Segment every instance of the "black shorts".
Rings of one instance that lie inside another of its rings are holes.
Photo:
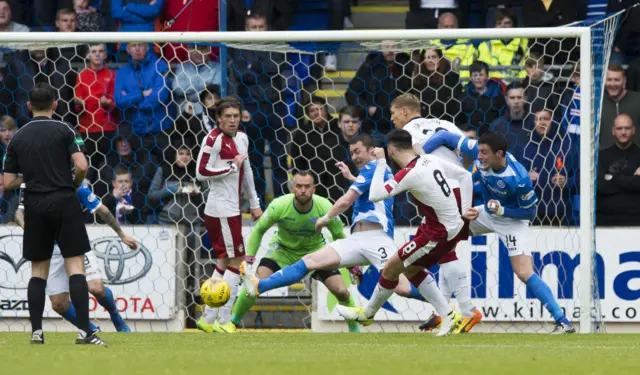
[[[84,217],[80,203],[74,193],[70,192],[58,192],[47,194],[30,194],[25,201],[25,229],[23,239],[23,258],[29,261],[41,261],[51,259],[55,243],[57,243],[64,258],[68,258],[83,255],[91,250],[90,244],[84,221]]]
[[[339,270],[319,270],[312,273],[311,277],[323,283],[328,278],[332,276],[336,275],[340,276],[341,275]],[[277,262],[272,259],[264,257],[266,258],[262,258],[259,264],[259,267],[265,267],[269,269],[274,273],[278,272],[281,268],[277,263]]]

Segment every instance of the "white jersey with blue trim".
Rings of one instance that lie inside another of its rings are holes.
[[[349,189],[358,192],[359,196],[353,204],[353,211],[352,220],[353,224],[362,221],[367,221],[380,224],[385,232],[393,239],[394,233],[394,223],[393,210],[394,198],[391,197],[379,202],[374,203],[369,200],[369,192],[373,176],[377,165],[376,161],[371,161],[362,168],[359,175]],[[393,178],[393,172],[387,167],[384,179],[386,181]]]
[[[532,207],[537,203],[538,199],[533,189],[531,181],[527,171],[515,158],[514,156],[507,152],[506,157],[507,165],[501,170],[497,170],[490,168],[484,168],[482,164],[477,158],[479,153],[477,141],[462,137],[459,142],[458,148],[461,152],[474,160],[476,171],[473,175],[475,180],[481,183],[483,199],[485,203],[491,200],[498,200],[503,207],[515,209],[519,208],[528,209]]]
[[[423,118],[413,118],[402,128],[411,134],[414,147],[417,145],[421,148],[433,135],[440,131],[447,131],[454,134],[462,136],[463,132],[453,123],[448,121],[433,118],[429,119]],[[435,155],[447,161],[460,166],[462,165],[456,150],[443,145],[432,151],[431,154]]]

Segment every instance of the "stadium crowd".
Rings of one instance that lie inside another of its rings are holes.
[[[344,108],[334,108],[319,93],[326,73],[341,69],[334,53],[307,56],[254,49],[227,49],[227,61],[220,61],[220,46],[198,45],[96,44],[41,50],[0,50],[0,140],[2,151],[17,129],[30,119],[26,95],[36,83],[47,82],[58,90],[57,117],[76,126],[84,140],[91,166],[88,182],[122,224],[180,223],[202,233],[203,196],[208,188],[195,181],[195,161],[203,138],[216,125],[215,106],[225,92],[243,102],[242,126],[250,140],[250,161],[256,175],[256,188],[264,206],[272,199],[288,192],[289,172],[309,169],[318,175],[318,193],[335,201],[348,186],[335,163],[349,160],[348,142],[362,131],[373,135],[378,144],[385,143],[385,134],[393,128],[389,104],[397,95],[410,92],[422,100],[422,115],[451,121],[473,138],[491,130],[507,134],[511,151],[529,170],[540,200],[536,225],[576,225],[579,198],[580,72],[575,64],[579,51],[574,40],[532,40],[516,38],[508,40],[426,40],[424,48],[407,52],[391,41],[382,41],[379,52],[369,53],[347,86]],[[601,118],[597,211],[599,225],[640,225],[640,132],[635,131],[640,119],[640,62],[638,50],[640,7],[629,10],[616,39],[613,59],[607,70]],[[63,32],[136,31],[218,31],[218,2],[202,0],[55,0],[0,0],[0,32],[57,31]],[[584,7],[564,1],[488,1],[478,2],[486,14],[488,27],[554,27],[627,8],[638,1],[584,1]],[[300,1],[228,1],[228,30],[264,31],[289,29]],[[469,25],[469,1],[451,1],[452,8],[431,8],[428,1],[411,1],[405,27],[450,29]],[[330,30],[351,26],[349,0],[327,0]],[[2,199],[0,209],[4,222],[12,222],[18,199],[15,191],[6,191],[1,187]],[[413,224],[418,215],[406,198],[400,197],[395,208],[399,224]]]

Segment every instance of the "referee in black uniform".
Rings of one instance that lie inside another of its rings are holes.
[[[28,302],[32,331],[31,344],[44,344],[42,320],[45,303],[45,290],[54,243],[58,244],[64,258],[66,270],[69,275],[69,291],[71,300],[76,309],[78,327],[85,338],[83,343],[102,345],[106,344],[92,333],[89,327],[89,297],[84,265],[84,254],[91,250],[89,239],[83,219],[82,208],[74,193],[84,180],[89,165],[83,151],[84,143],[74,129],[67,123],[51,119],[57,105],[55,91],[49,84],[39,83],[30,91],[28,106],[35,117],[17,131],[7,147],[4,163],[4,182],[7,189],[18,188],[23,181],[26,185],[24,200],[25,214],[25,228],[23,240],[23,258],[32,263],[32,275],[28,285]],[[75,166],[75,179],[71,174]]]

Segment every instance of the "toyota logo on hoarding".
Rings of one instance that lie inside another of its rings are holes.
[[[112,236],[99,238],[92,241],[92,248],[96,256],[104,261],[104,270],[109,284],[114,285],[118,285],[127,284],[138,280],[144,277],[150,271],[152,264],[152,256],[149,250],[141,243],[138,244],[138,249],[134,251],[129,250],[119,237]]]
[[[153,261],[151,253],[143,244],[139,243],[137,250],[131,251],[118,237],[113,236],[109,237],[101,237],[90,242],[95,255],[104,261],[104,273],[107,279],[107,283],[113,285],[121,285],[134,282],[144,277],[152,267]],[[0,237],[0,288],[17,290],[26,289],[31,275],[29,262],[22,257],[22,235],[6,235]]]

